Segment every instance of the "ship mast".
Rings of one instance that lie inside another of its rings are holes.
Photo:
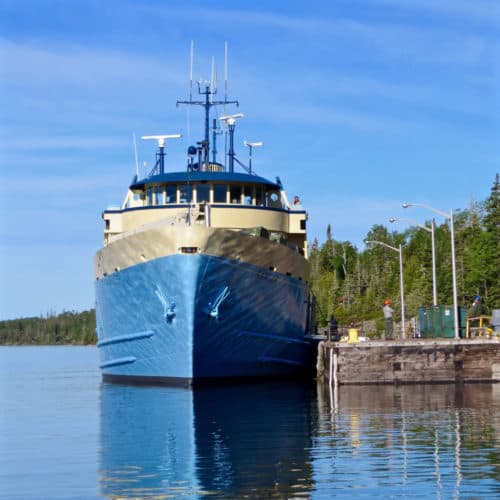
[[[197,81],[199,95],[204,96],[204,100],[193,100],[192,95],[192,77],[193,55],[193,42],[191,45],[190,91],[189,100],[177,101],[176,105],[182,104],[191,105],[198,105],[203,107],[205,112],[204,127],[204,140],[202,144],[203,150],[203,163],[207,166],[209,162],[210,146],[210,110],[213,106],[220,105],[235,104],[239,106],[238,100],[231,101],[227,99],[227,42],[225,45],[225,66],[224,70],[225,84],[225,94],[223,100],[216,100],[212,97],[217,94],[217,88],[214,62],[212,62],[212,76],[211,81]],[[214,150],[217,148],[214,143]],[[198,166],[201,170],[201,165]],[[214,141],[215,143],[215,134]]]
[[[212,106],[220,105],[235,104],[239,106],[238,100],[230,101],[225,98],[222,100],[212,100],[211,97],[217,93],[216,89],[213,89],[210,82],[203,82],[204,90],[201,89],[202,82],[198,82],[198,93],[205,96],[204,100],[197,101],[192,99],[184,101],[177,101],[177,105],[181,104],[192,105],[199,105],[203,107],[205,112],[204,128],[205,132],[204,137],[204,146],[203,163],[207,165],[209,161],[210,143],[210,110]]]

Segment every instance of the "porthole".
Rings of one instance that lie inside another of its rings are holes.
[[[199,252],[200,251],[199,247],[181,247],[180,250],[181,253],[188,254],[195,254]]]

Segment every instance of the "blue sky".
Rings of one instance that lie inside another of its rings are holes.
[[[290,197],[298,193],[309,214],[309,239],[324,241],[327,225],[331,223],[333,238],[360,245],[373,224],[385,224],[390,216],[404,216],[423,221],[432,215],[421,209],[403,212],[401,201],[425,203],[443,211],[468,207],[471,200],[482,201],[489,195],[500,157],[500,2],[481,0],[398,0],[252,1],[60,1],[0,0],[0,166],[2,174],[0,185],[0,319],[91,308],[94,302],[92,259],[102,242],[101,211],[110,205],[120,205],[135,169],[132,134],[183,133],[183,139],[169,143],[168,167],[183,166],[187,146],[202,138],[201,108],[176,108],[175,102],[188,96],[190,42],[195,42],[194,79],[209,79],[211,60],[215,56],[221,92],[225,41],[229,47],[229,97],[239,99],[244,118],[238,122],[236,142],[240,159],[247,160],[242,140],[263,141],[265,146],[254,151],[253,167],[260,175],[273,179],[279,175]],[[155,146],[149,141],[138,145],[140,162],[152,164]]]

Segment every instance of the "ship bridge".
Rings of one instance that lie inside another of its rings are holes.
[[[200,171],[184,171],[158,174],[142,179],[134,178],[121,208],[108,209],[102,213],[105,224],[105,244],[111,242],[115,237],[144,225],[154,223],[170,217],[181,217],[186,214],[195,215],[185,219],[187,223],[199,223],[212,227],[237,230],[256,228],[263,228],[265,233],[273,240],[286,242],[298,248],[301,253],[307,254],[305,238],[307,213],[302,209],[297,210],[289,202],[281,184],[252,174],[208,170]]]

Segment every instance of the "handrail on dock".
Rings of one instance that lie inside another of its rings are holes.
[[[488,324],[489,326],[491,320],[491,316],[483,315],[475,317],[468,317],[466,324],[466,338],[470,338],[472,333],[478,334],[480,336],[485,336],[485,337],[489,335],[488,328]],[[471,326],[471,322],[475,322],[479,320],[479,326]]]

